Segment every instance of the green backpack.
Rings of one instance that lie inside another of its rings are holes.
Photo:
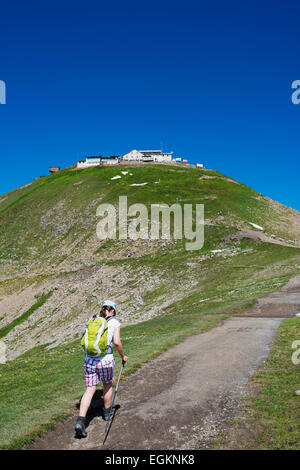
[[[101,357],[107,354],[108,347],[107,342],[107,330],[108,332],[107,319],[94,315],[90,320],[84,333],[81,339],[81,345],[85,351],[88,356],[93,357]]]

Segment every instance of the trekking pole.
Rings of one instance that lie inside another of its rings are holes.
[[[112,403],[109,412],[109,419],[106,424],[105,430],[105,434],[103,442],[103,446],[105,442],[110,428],[110,424],[112,423],[111,412],[112,411],[116,396],[118,391],[120,379],[121,379],[122,372],[126,363],[126,361],[122,361],[122,365],[120,371],[117,383],[113,397]]]

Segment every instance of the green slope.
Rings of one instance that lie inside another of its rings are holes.
[[[129,374],[141,364],[191,333],[196,333],[213,326],[228,316],[241,312],[263,294],[275,290],[300,271],[300,249],[296,247],[300,238],[299,213],[266,198],[252,189],[215,171],[163,165],[138,167],[100,167],[83,170],[66,169],[59,173],[35,180],[32,184],[0,196],[0,330],[8,333],[3,339],[7,347],[8,364],[0,365],[1,401],[0,420],[3,432],[1,447],[17,446],[49,423],[59,415],[76,412],[74,405],[83,386],[81,368],[82,354],[76,343],[87,318],[97,309],[101,300],[112,296],[118,305],[121,320],[124,325],[125,345],[131,356]],[[100,203],[118,204],[119,196],[128,196],[128,204],[144,203],[150,211],[151,204],[205,204],[205,243],[200,251],[186,251],[185,240],[98,240],[96,234],[96,209]],[[254,238],[255,230],[249,222],[263,227],[268,243]],[[239,240],[227,237],[249,228],[250,235]],[[161,320],[169,325],[166,334],[157,334]],[[51,383],[51,403],[44,401],[49,379]],[[34,418],[31,423],[29,402],[35,401]],[[72,371],[65,372],[66,361],[72,365]],[[111,180],[115,175],[121,175],[121,179]],[[145,182],[145,186],[130,186]],[[283,244],[269,243],[272,239]],[[37,305],[37,298],[44,301]],[[16,389],[16,394],[7,392]]]

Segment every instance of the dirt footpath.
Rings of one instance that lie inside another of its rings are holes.
[[[121,382],[116,402],[120,407],[115,418],[105,445],[102,446],[105,424],[101,417],[102,399],[95,400],[89,417],[88,435],[87,439],[75,439],[74,434],[75,417],[59,424],[55,431],[49,431],[41,438],[37,439],[29,449],[152,449],[198,449],[209,448],[211,442],[224,427],[228,419],[237,415],[239,403],[246,390],[246,385],[249,378],[268,355],[270,343],[282,319],[300,312],[300,276],[297,276],[275,294],[270,294],[261,300],[258,308],[253,308],[253,316],[237,317],[230,318],[211,330],[196,336],[192,336],[143,367],[136,373]],[[272,318],[272,304],[276,313]],[[264,317],[264,308],[267,313]]]

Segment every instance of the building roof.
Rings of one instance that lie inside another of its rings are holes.
[[[149,154],[150,155],[154,154],[161,155],[170,155],[174,153],[172,152],[162,152],[162,150],[142,150],[132,149],[132,150],[123,154],[123,156],[127,155],[135,151],[143,155]]]
[[[172,154],[174,152],[163,152],[160,150],[140,150],[141,153],[146,154],[148,153],[151,154],[168,155]]]
[[[140,152],[136,149],[133,149],[129,151],[122,155],[126,155],[134,151]]]

